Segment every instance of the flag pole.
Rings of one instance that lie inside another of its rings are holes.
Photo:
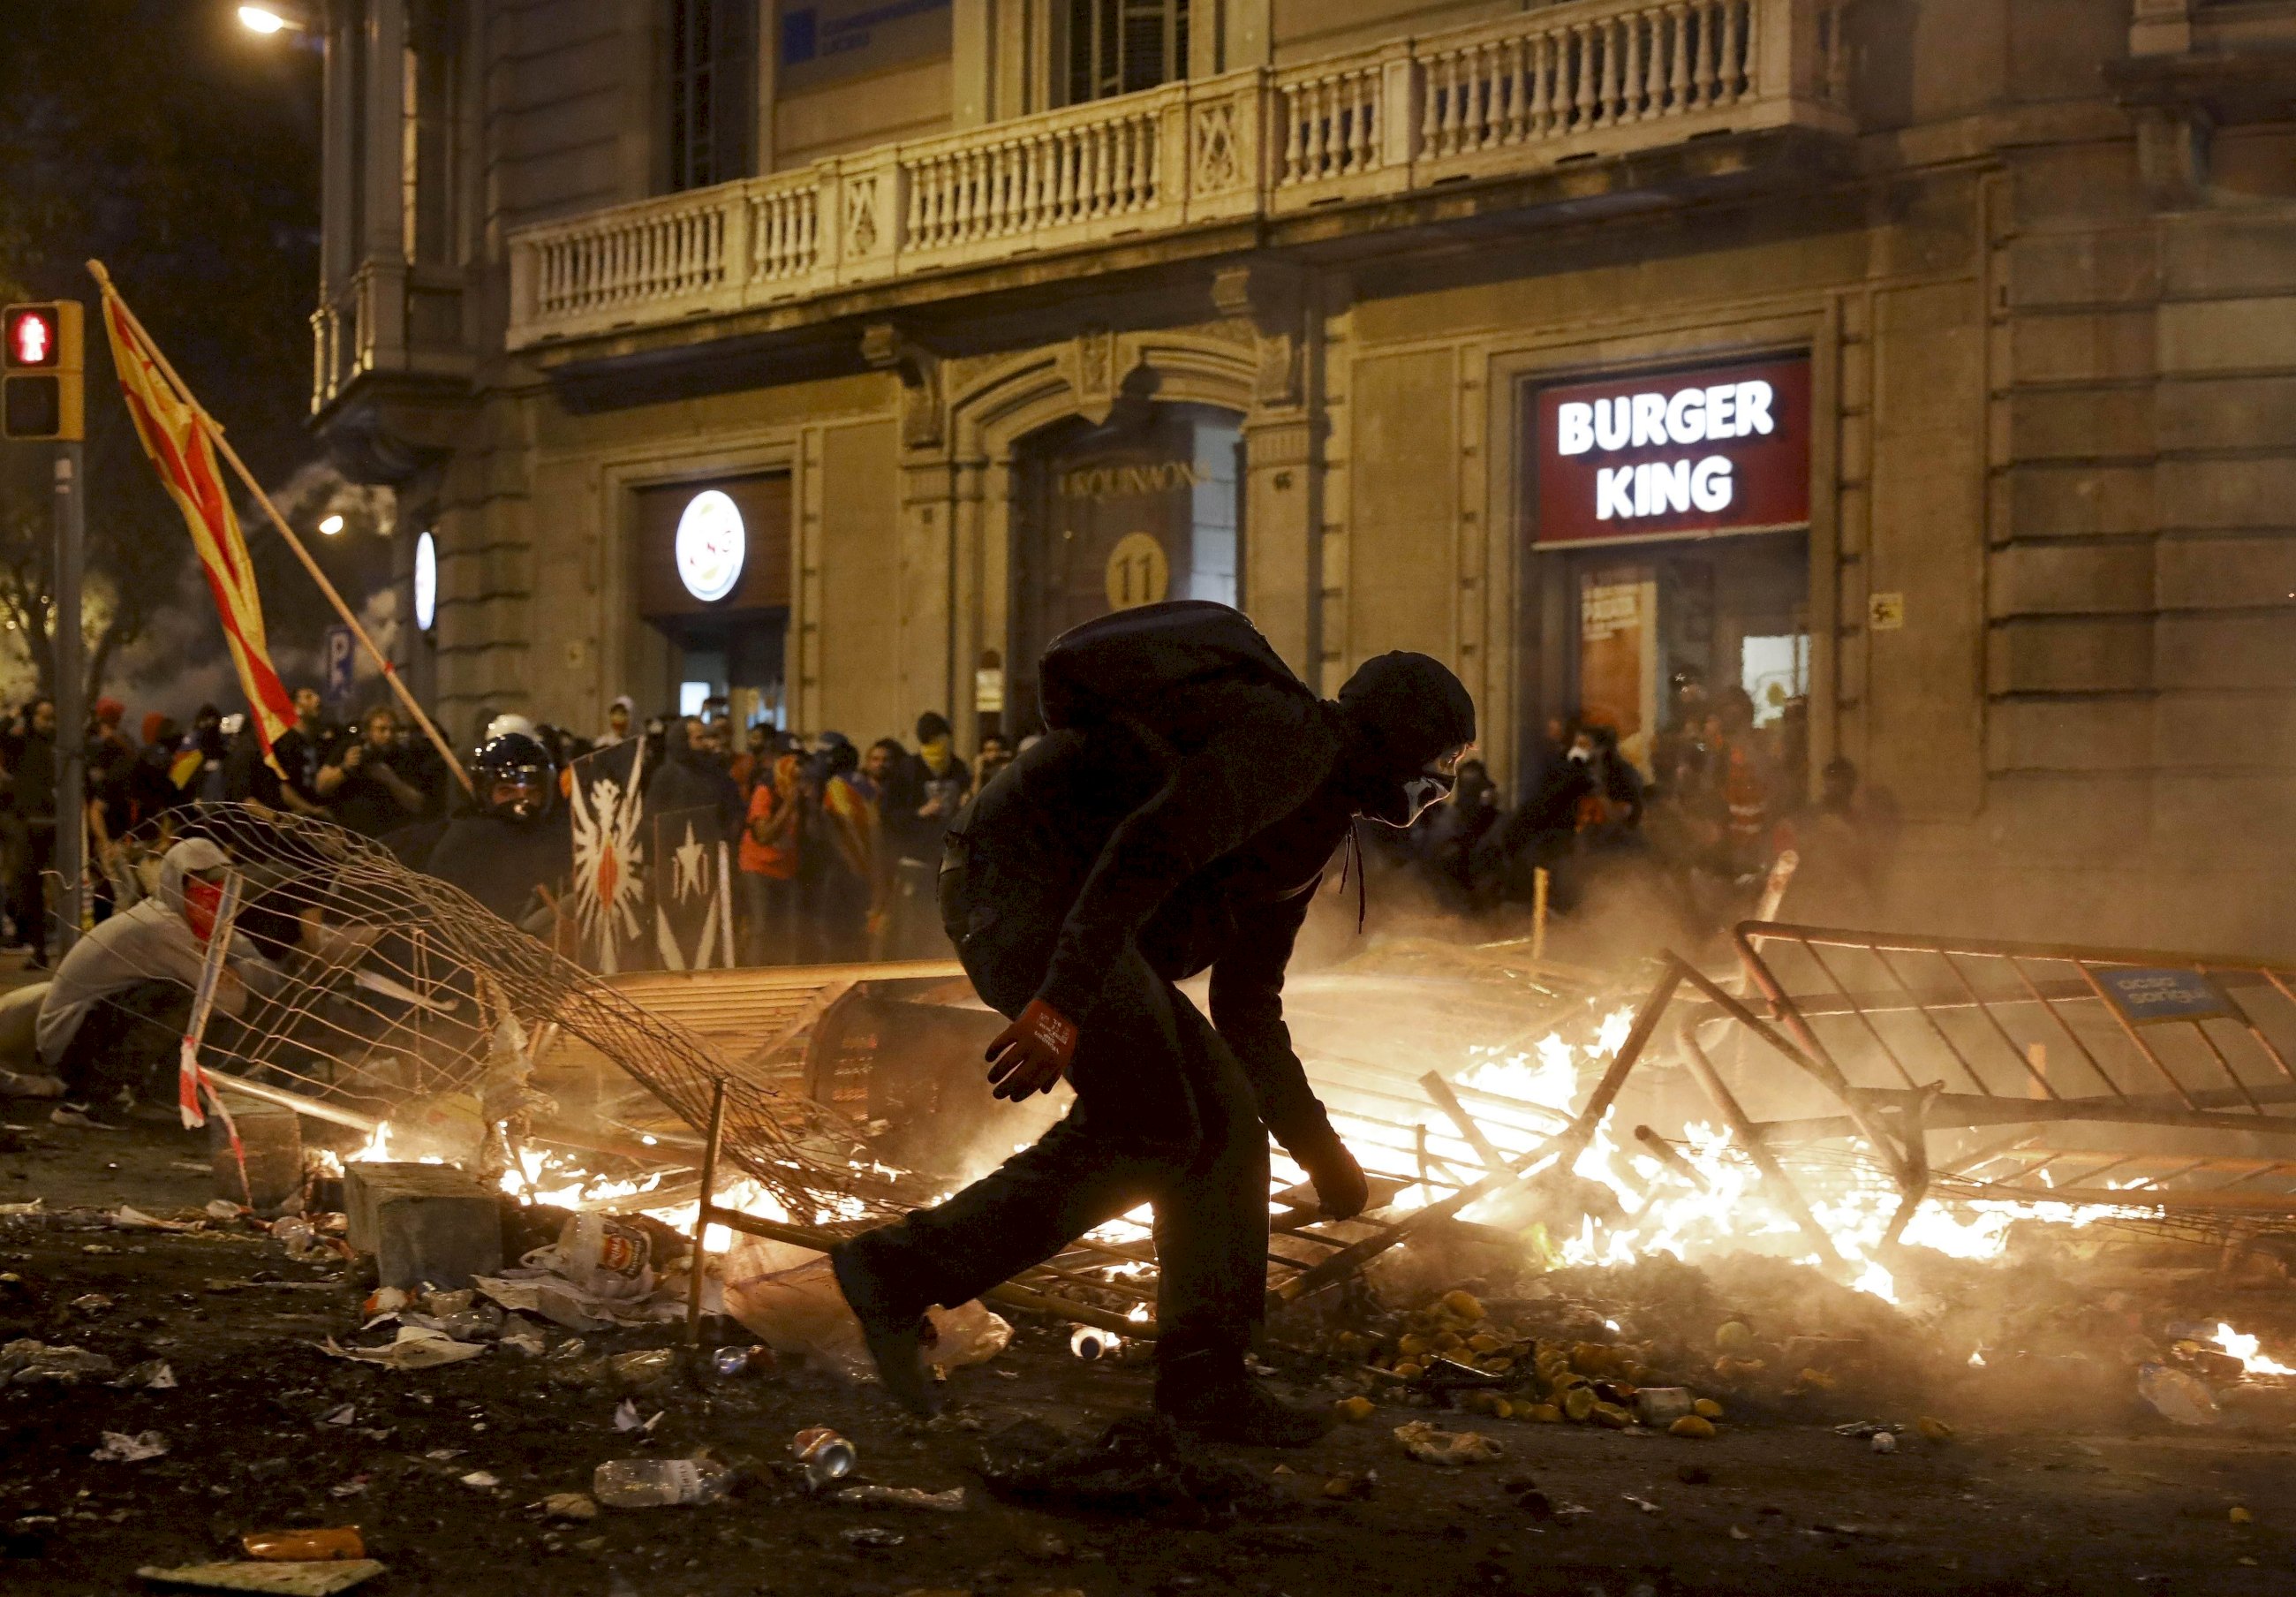
[[[275,528],[379,669],[380,672],[469,794],[476,796],[472,778],[437,726],[416,701],[394,665],[381,651],[261,485],[224,435],[224,428],[203,407],[115,287],[101,260],[90,259],[86,264],[105,297],[116,302],[151,354],[163,376],[196,416]]]

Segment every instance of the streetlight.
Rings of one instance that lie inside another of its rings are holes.
[[[332,514],[324,518],[318,524],[318,530],[323,535],[331,537],[341,532],[345,523],[344,517],[339,514]]]
[[[301,8],[281,0],[271,0],[266,4],[248,4],[238,6],[236,16],[242,26],[258,34],[271,35],[288,30],[301,32],[308,29],[309,23]]]

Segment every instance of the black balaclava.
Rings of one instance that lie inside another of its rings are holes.
[[[1475,741],[1475,712],[1471,696],[1457,677],[1442,663],[1422,654],[1397,650],[1365,662],[1341,688],[1338,701],[1350,726],[1348,786],[1366,816],[1397,827],[1408,827],[1426,807],[1449,793],[1452,778],[1430,772],[1431,763]]]

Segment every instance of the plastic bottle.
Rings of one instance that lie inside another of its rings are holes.
[[[1123,1338],[1114,1334],[1095,1327],[1080,1325],[1074,1327],[1070,1342],[1072,1354],[1082,1361],[1095,1361],[1113,1355],[1123,1346]]]
[[[734,1473],[724,1464],[705,1457],[681,1459],[637,1459],[608,1461],[595,1467],[592,1494],[599,1502],[611,1507],[632,1509],[709,1503],[722,1499],[731,1490]]]

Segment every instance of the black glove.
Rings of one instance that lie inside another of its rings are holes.
[[[1321,1213],[1324,1217],[1338,1220],[1351,1219],[1362,1213],[1370,1200],[1369,1184],[1358,1164],[1337,1135],[1325,1124],[1317,1133],[1301,1140],[1300,1145],[1286,1148],[1309,1176],[1320,1201]]]

